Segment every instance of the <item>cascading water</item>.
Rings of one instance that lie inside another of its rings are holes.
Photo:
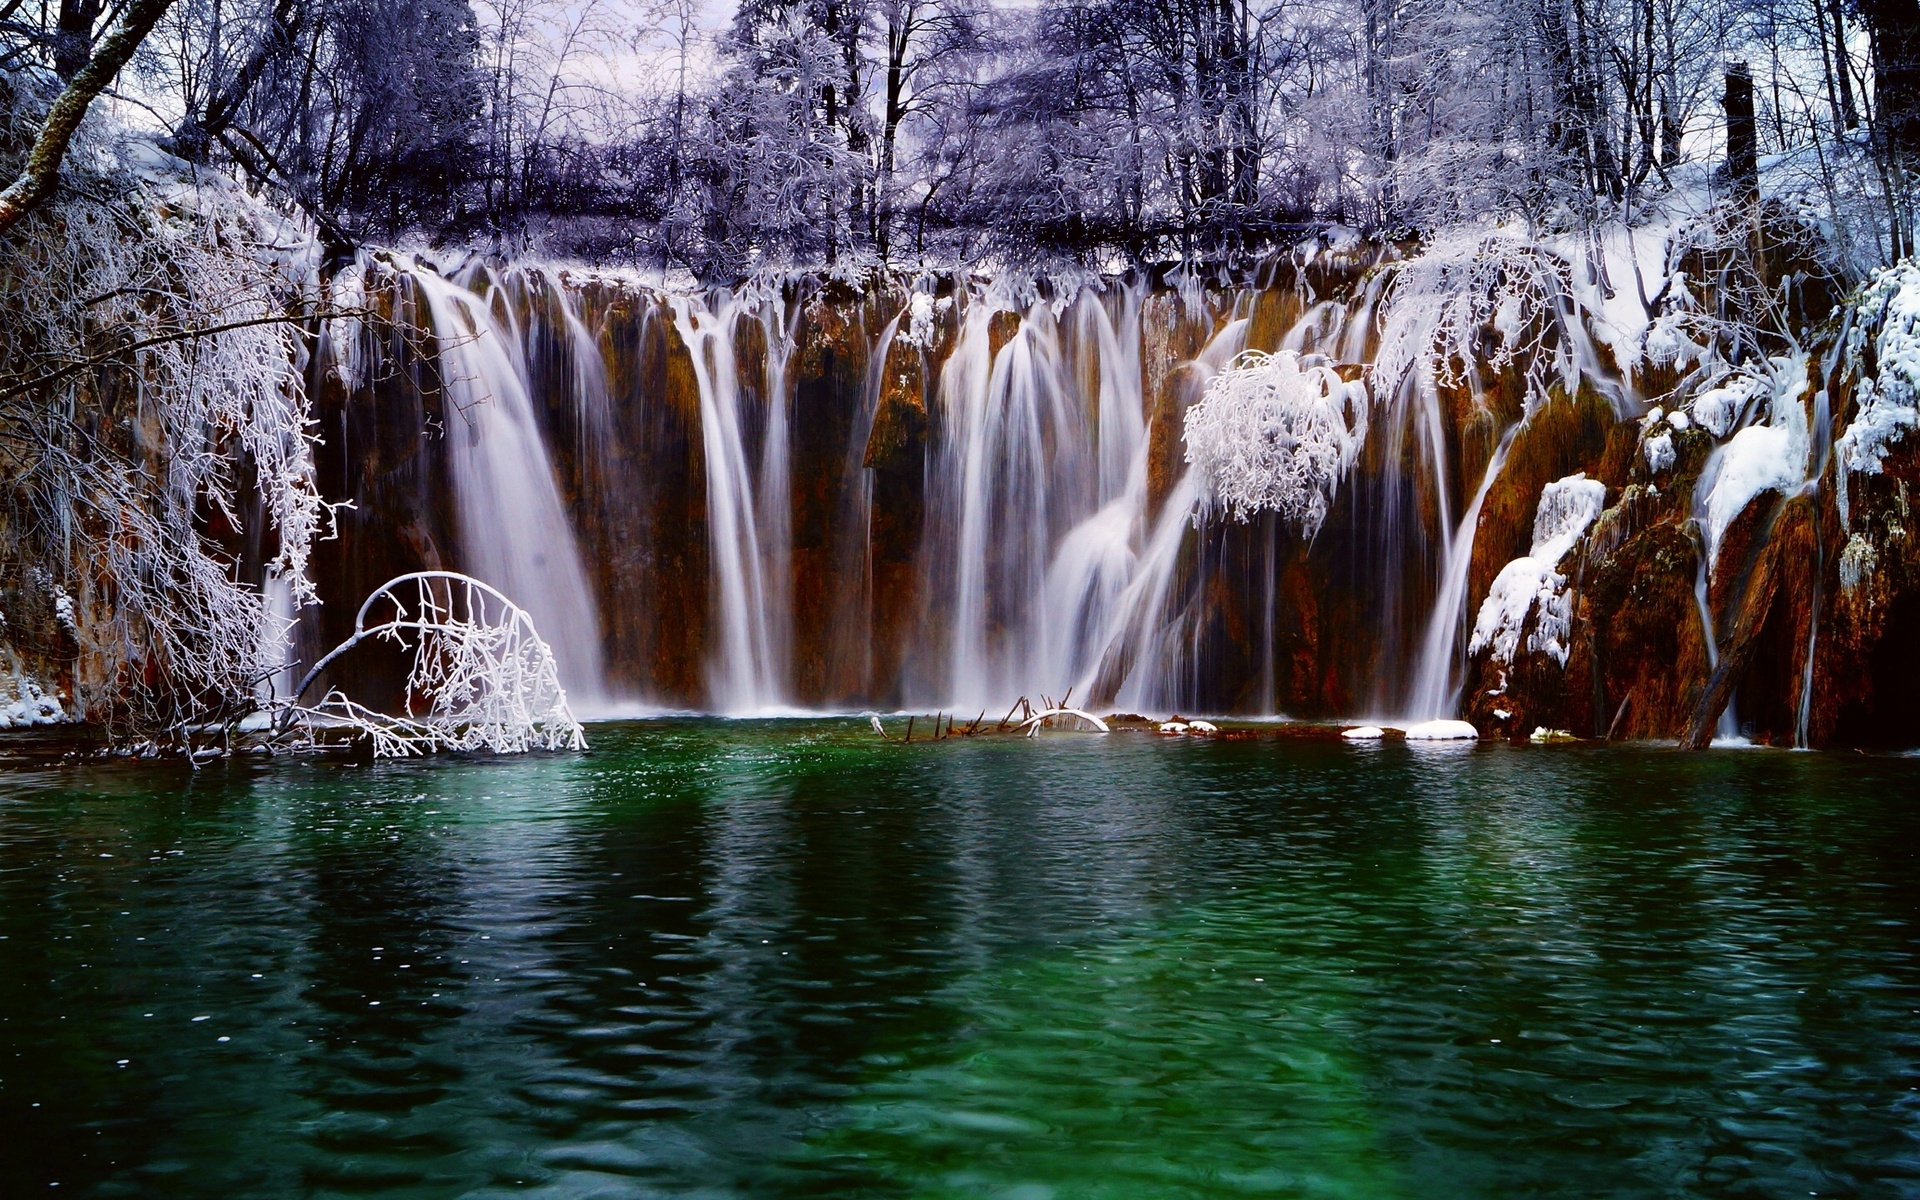
[[[936,521],[950,521],[953,551],[945,572],[951,587],[947,698],[955,708],[987,707],[1039,685],[1050,692],[1063,684],[1032,680],[1030,667],[1044,621],[1046,573],[1058,532],[1085,512],[1094,493],[1087,414],[1066,377],[1057,322],[1045,303],[1034,304],[1010,339],[996,352],[991,345],[997,306],[982,302],[971,307],[938,389],[944,437],[937,459]]]
[[[463,570],[500,590],[529,612],[556,655],[562,683],[577,700],[592,703],[604,695],[600,629],[595,599],[564,509],[531,400],[516,339],[495,320],[487,300],[425,268],[403,272],[435,336],[445,402],[449,468],[454,487]]]
[[[887,322],[871,349],[862,392],[842,468],[848,482],[839,516],[841,534],[835,546],[834,577],[839,583],[829,634],[829,659],[840,668],[841,693],[859,700],[871,694],[877,684],[873,677],[874,572],[872,558],[873,474],[864,464],[885,383],[886,365],[901,323],[908,314],[905,309]]]
[[[430,325],[443,344],[437,364],[373,335],[339,363],[327,428],[359,511],[402,511],[389,537],[374,518],[351,517],[337,590],[412,557],[463,565],[526,600],[574,676],[598,679],[598,630],[622,687],[651,701],[731,712],[876,703],[996,714],[1021,694],[1133,710],[1450,718],[1483,665],[1465,651],[1476,536],[1510,540],[1543,466],[1564,461],[1603,479],[1623,506],[1588,559],[1597,587],[1688,512],[1667,479],[1688,479],[1703,538],[1700,610],[1740,596],[1739,580],[1711,577],[1721,534],[1751,559],[1751,523],[1731,526],[1757,489],[1817,499],[1835,415],[1822,393],[1797,403],[1680,438],[1681,460],[1625,456],[1614,434],[1648,380],[1616,326],[1585,327],[1595,303],[1542,251],[1499,233],[1466,244],[1264,272],[1261,284],[1216,286],[1195,272],[1007,296],[974,279],[881,280],[868,290],[830,281],[677,295],[640,280],[487,264],[457,278],[403,266],[395,328]],[[1782,652],[1773,624],[1755,669],[1709,645],[1719,665],[1769,689],[1743,708],[1755,738],[1820,737],[1813,658],[1829,651],[1832,606],[1792,609],[1796,644]],[[1322,373],[1358,420],[1310,522],[1273,500],[1222,511],[1229,479],[1284,490],[1318,449],[1285,385],[1260,380],[1278,362]],[[1513,677],[1518,717],[1583,726],[1599,707],[1620,714],[1624,671],[1544,703],[1520,693],[1557,686],[1532,667]],[[1671,728],[1676,698],[1640,687],[1636,727]],[[1786,655],[1795,669],[1783,735],[1773,677]],[[1691,626],[1684,582],[1656,601],[1681,604],[1658,628]],[[570,521],[593,556],[586,571],[566,532]],[[590,612],[595,587],[608,617],[603,631]],[[1805,499],[1789,514],[1804,537]]]
[[[1440,589],[1436,595],[1406,708],[1408,717],[1421,721],[1452,718],[1458,710],[1460,677],[1465,664],[1459,650],[1466,627],[1469,599],[1467,592],[1473,545],[1483,504],[1503,468],[1510,447],[1521,426],[1517,424],[1506,431],[1491,458],[1476,493],[1447,544]]]
[[[764,417],[758,467],[748,445],[750,392],[744,384],[735,348],[736,324],[748,311],[748,303],[730,295],[711,308],[698,298],[682,296],[673,299],[674,326],[690,352],[699,397],[701,436],[706,465],[708,520],[718,644],[709,668],[710,703],[720,712],[743,713],[776,707],[786,703],[791,623],[789,453],[784,344],[775,350],[770,335]]]
[[[1196,493],[1182,477],[1154,517],[1151,513],[1142,357],[1143,289],[1137,285],[1101,293],[1088,289],[1062,307],[1034,304],[996,354],[990,345],[998,308],[981,301],[968,313],[940,386],[945,431],[938,461],[944,504],[930,510],[929,541],[955,547],[940,578],[951,579],[949,674],[939,698],[956,709],[992,707],[1016,696],[1065,695],[1151,707],[1176,685],[1168,603],[1182,548],[1190,531]],[[1228,320],[1189,369],[1184,386],[1196,391],[1246,344],[1247,318]]]

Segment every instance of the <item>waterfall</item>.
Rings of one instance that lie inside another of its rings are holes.
[[[1445,308],[1399,306],[1386,271],[1343,293],[1204,287],[1188,272],[1173,293],[1138,279],[1015,298],[969,283],[949,300],[888,291],[827,299],[828,284],[666,294],[651,285],[605,277],[583,287],[542,268],[484,266],[450,281],[423,269],[403,273],[441,343],[454,503],[450,512],[463,565],[525,600],[551,634],[576,692],[596,691],[600,677],[592,588],[601,587],[620,678],[665,700],[733,714],[886,700],[971,713],[1042,695],[1143,712],[1339,708],[1426,718],[1454,716],[1463,682],[1475,535],[1527,420],[1504,427],[1478,478],[1457,478],[1458,414],[1482,386],[1472,359],[1453,376],[1437,375],[1433,356],[1451,345]],[[1261,346],[1375,368],[1372,431],[1312,542],[1275,519],[1244,526],[1196,517],[1199,486],[1183,466],[1184,411],[1277,310],[1292,320],[1261,335]],[[921,396],[891,396],[885,457],[865,465],[882,399],[896,386],[906,320],[934,300],[937,328],[915,318]],[[1591,348],[1574,338],[1554,350],[1553,382],[1586,380]],[[431,487],[431,472],[385,477],[382,488]],[[1796,675],[1803,740],[1812,677]],[[1804,636],[1809,662],[1817,648],[1818,610]],[[585,571],[568,522],[596,558]]]
[[[870,349],[860,404],[848,439],[843,469],[848,482],[839,516],[839,536],[834,549],[834,577],[839,584],[829,635],[829,661],[841,671],[839,678],[855,685],[850,697],[859,701],[872,694],[880,682],[873,679],[874,569],[872,558],[873,472],[865,466],[866,454],[886,382],[885,369],[901,322],[908,314],[904,308],[885,325]]]
[[[1470,598],[1467,593],[1473,545],[1482,506],[1505,463],[1510,446],[1524,422],[1509,427],[1491,457],[1482,480],[1462,518],[1446,544],[1441,584],[1435,599],[1406,707],[1407,716],[1420,721],[1455,717],[1458,707],[1459,673],[1464,664],[1457,650],[1467,624]]]
[[[1003,345],[994,350],[995,325],[1009,310],[980,300],[968,312],[939,386],[942,435],[933,469],[940,490],[929,510],[928,539],[941,555],[933,579],[949,586],[947,675],[939,699],[957,709],[992,707],[1020,695],[1066,695],[1152,707],[1178,686],[1179,629],[1167,610],[1194,512],[1195,492],[1182,474],[1156,517],[1151,513],[1142,330],[1143,287],[1082,290],[1069,304],[1029,306]],[[1250,320],[1237,314],[1215,334],[1179,383],[1193,395],[1244,346]],[[1196,292],[1184,307],[1205,304]]]
[[[750,403],[735,349],[736,324],[747,308],[744,301],[726,296],[715,308],[683,295],[672,300],[675,327],[691,355],[699,401],[701,440],[706,466],[707,516],[718,645],[709,665],[709,701],[718,712],[745,713],[779,706],[786,703],[791,615],[789,446],[785,378],[786,346],[775,349],[769,336],[766,409],[758,467],[748,446]]]
[[[612,439],[612,401],[605,363],[595,334],[587,328],[581,314],[581,297],[571,289],[558,287],[558,305],[565,328],[568,351],[569,383],[574,405],[576,436],[576,458],[584,478],[590,465],[603,468],[605,456]]]
[[[1045,302],[1033,304],[1010,339],[996,353],[990,344],[997,307],[985,302],[972,305],[938,387],[945,433],[938,457],[939,510],[950,522],[953,551],[944,571],[952,586],[947,694],[954,708],[989,707],[1021,692],[1062,689],[1069,681],[1033,678],[1033,654],[1043,635],[1047,570],[1060,529],[1081,514],[1092,495],[1087,414],[1065,373],[1058,324]]]
[[[497,322],[483,298],[423,268],[404,272],[424,310],[436,340],[461,553],[460,569],[494,586],[528,611],[555,653],[563,684],[577,700],[598,700],[604,692],[599,623],[595,599],[568,520],[535,415],[517,340]]]
[[[1192,529],[1198,494],[1190,475],[1183,470],[1149,528],[1146,431],[1144,424],[1128,430],[1133,438],[1124,491],[1066,539],[1056,564],[1049,615],[1072,633],[1065,645],[1078,669],[1067,675],[1089,699],[1110,693],[1119,705],[1150,710],[1175,700],[1180,690],[1182,624],[1169,609],[1182,552]],[[1189,402],[1203,392],[1208,381],[1245,347],[1250,320],[1239,315],[1225,322],[1186,370],[1182,384]],[[1136,388],[1140,377],[1137,357],[1125,378]]]

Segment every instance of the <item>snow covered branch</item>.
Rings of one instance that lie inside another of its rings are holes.
[[[401,714],[381,714],[334,689],[315,706],[288,708],[282,723],[303,722],[310,733],[344,729],[370,738],[376,757],[399,757],[440,752],[485,750],[497,753],[585,749],[585,738],[560,684],[553,654],[524,610],[486,583],[454,572],[430,571],[400,576],[376,588],[358,611],[353,635],[313,665],[295,690],[296,700],[325,668],[362,643],[378,640],[412,653]]]

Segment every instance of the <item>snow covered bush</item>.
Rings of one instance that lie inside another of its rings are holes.
[[[1850,521],[1848,483],[1849,474],[1879,474],[1892,444],[1920,426],[1920,265],[1908,260],[1885,271],[1871,281],[1854,304],[1855,323],[1850,331],[1847,351],[1853,372],[1859,379],[1857,414],[1834,446],[1839,459],[1837,500],[1844,523]]]
[[[1534,615],[1534,628],[1526,643],[1530,652],[1545,652],[1563,667],[1568,660],[1572,605],[1566,578],[1556,567],[1598,517],[1605,503],[1605,485],[1580,473],[1546,485],[1537,509],[1529,554],[1508,563],[1499,573],[1478,613],[1468,651],[1473,655],[1489,649],[1492,662],[1509,665],[1518,651],[1530,615]]]
[[[1372,369],[1375,391],[1384,398],[1412,381],[1422,394],[1431,397],[1437,389],[1471,385],[1478,392],[1483,373],[1496,374],[1517,364],[1529,382],[1528,406],[1544,393],[1555,374],[1569,380],[1578,366],[1565,358],[1565,339],[1557,336],[1570,287],[1567,264],[1535,243],[1504,230],[1486,234],[1468,233],[1435,240],[1416,257],[1396,267],[1383,300],[1379,346]]]
[[[280,666],[286,625],[238,559],[243,540],[262,548],[250,571],[284,580],[297,604],[312,600],[306,555],[330,522],[313,477],[311,420],[302,373],[314,260],[310,240],[228,182],[200,174],[125,136],[111,145],[96,121],[76,141],[61,196],[12,229],[0,263],[0,303],[8,314],[8,336],[0,341],[0,458],[6,458],[9,511],[0,518],[0,579],[44,570],[58,595],[47,630],[9,629],[9,641],[73,661],[79,713],[130,734],[161,731],[191,716],[249,703],[256,684]]]
[[[1202,397],[1185,414],[1186,459],[1198,481],[1203,511],[1220,509],[1240,523],[1263,511],[1275,511],[1311,540],[1322,525],[1341,479],[1351,467],[1367,434],[1367,395],[1363,384],[1346,382],[1321,356],[1246,351],[1210,380]]]
[[[346,729],[369,737],[376,757],[398,757],[447,751],[485,751],[504,753],[585,748],[584,732],[570,710],[551,649],[524,610],[489,585],[462,574],[434,571],[404,575],[384,583],[367,598],[356,617],[354,634],[314,665],[296,689],[296,697],[330,664],[363,642],[380,641],[412,653],[402,714],[379,713],[334,690],[316,706],[289,709],[289,717],[304,721],[309,731]]]

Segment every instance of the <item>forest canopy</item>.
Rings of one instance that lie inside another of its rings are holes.
[[[1511,221],[1563,231],[1626,215],[1688,163],[1718,163],[1726,149],[1723,91],[1743,63],[1753,86],[1759,155],[1812,154],[1829,193],[1873,193],[1876,259],[1898,258],[1913,222],[1908,170],[1920,148],[1920,6],[1912,0],[1048,0],[1022,7],[979,0],[743,0],[730,11],[707,0],[171,0],[13,0],[0,4],[0,41],[12,107],[32,114],[145,11],[160,10],[108,94],[121,121],[148,127],[179,158],[228,170],[301,211],[339,245],[412,239],[639,264],[724,278],[785,264],[855,268],[880,261],[1137,263],[1172,258],[1232,258],[1296,240],[1302,226],[1334,222],[1397,237],[1464,222]],[[16,110],[11,151],[24,154],[26,121]]]

